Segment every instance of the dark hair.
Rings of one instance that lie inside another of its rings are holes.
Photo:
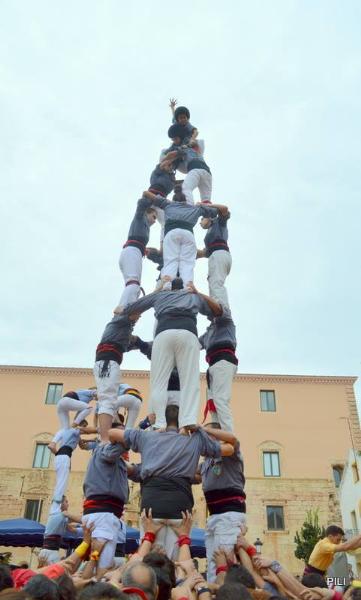
[[[165,411],[165,415],[167,426],[179,426],[178,419],[179,411],[179,407],[175,405],[169,405],[167,406]]]
[[[23,588],[27,595],[28,596],[35,600],[59,600],[60,596],[58,587],[56,583],[44,575],[38,574],[31,578]]]
[[[181,277],[177,277],[172,280],[171,287],[172,291],[176,290],[180,290],[183,289],[184,285],[183,279]]]
[[[215,596],[216,600],[252,600],[252,597],[250,593],[244,585],[235,583],[224,583],[218,590]]]
[[[5,564],[4,563],[0,563],[0,592],[5,589],[10,588],[14,586],[13,580],[11,575],[11,571],[9,567]]]
[[[302,576],[301,582],[305,587],[310,588],[317,587],[326,588],[328,587],[324,578],[321,574],[315,573],[308,573]]]
[[[53,580],[57,583],[59,590],[59,600],[75,600],[77,593],[75,586],[71,577],[65,573]]]
[[[190,118],[190,112],[188,108],[183,106],[178,106],[180,107],[177,107],[174,114],[174,118],[176,122],[178,121],[178,117],[181,115],[185,115],[189,120]]]
[[[179,137],[182,141],[187,134],[186,128],[182,125],[175,123],[169,128],[168,133],[168,137],[172,139],[176,137]]]
[[[343,529],[338,526],[334,525],[330,525],[326,530],[325,533],[326,537],[330,536],[330,535],[334,536],[339,535],[345,535]]]
[[[168,558],[165,554],[153,551],[144,557],[143,562],[151,566],[155,571],[158,579],[158,574],[156,568],[160,569],[167,574],[171,587],[171,588],[176,587],[176,581],[175,566],[173,561]]]
[[[361,600],[361,588],[353,588],[351,592],[351,599],[354,600]]]
[[[98,582],[94,584],[89,584],[85,587],[83,589],[79,595],[77,600],[91,600],[112,599],[127,600],[128,596],[112,585],[107,583]]]
[[[232,565],[227,572],[225,578],[224,583],[230,583],[241,584],[248,588],[255,589],[256,587],[255,581],[252,575],[247,568],[242,565]]]

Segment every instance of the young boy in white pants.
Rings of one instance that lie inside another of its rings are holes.
[[[55,456],[54,463],[56,474],[56,482],[53,494],[52,507],[53,513],[57,503],[60,506],[63,496],[66,494],[71,464],[71,457],[73,452],[78,445],[80,438],[80,430],[73,428],[59,430],[48,447]],[[81,423],[82,427],[87,425],[87,421],[82,421]],[[57,446],[59,447],[57,451]]]
[[[232,260],[228,245],[228,231],[227,224],[230,214],[223,215],[219,215],[214,219],[203,217],[200,223],[201,227],[208,231],[204,239],[205,249],[197,251],[197,258],[208,257],[208,275],[209,295],[223,305],[229,308],[229,303],[227,291],[225,285],[225,281],[231,270]]]
[[[170,281],[177,277],[177,272],[185,285],[193,282],[194,269],[197,251],[193,232],[193,228],[200,216],[211,217],[216,217],[219,211],[224,214],[228,211],[227,207],[220,205],[214,205],[210,206],[202,205],[193,206],[186,203],[186,199],[179,186],[176,186],[173,200],[169,201],[159,196],[156,196],[150,192],[144,192],[144,195],[151,200],[154,205],[164,209],[165,215],[165,235],[163,245],[163,257],[164,265],[161,272],[162,278],[166,278]]]
[[[128,240],[124,245],[119,260],[119,265],[124,278],[125,286],[118,305],[117,309],[120,309],[138,298],[140,292],[142,269],[142,262],[145,255],[147,244],[149,240],[150,227],[155,223],[157,215],[155,209],[151,207],[151,202],[144,197],[138,200],[137,208],[128,233]]]
[[[111,427],[112,422],[115,414],[121,375],[120,368],[123,358],[123,353],[132,349],[131,338],[132,331],[135,323],[138,319],[140,315],[136,314],[128,316],[121,314],[116,314],[113,318],[107,325],[104,331],[100,343],[97,345],[94,369],[94,376],[97,384],[98,396],[99,432],[102,441],[108,441],[108,431]]]
[[[142,405],[142,397],[139,391],[132,387],[127,384],[120,384],[118,391],[118,397],[115,403],[115,408],[117,412],[121,408],[125,408],[127,411],[126,428],[133,428],[137,419],[140,410]]]
[[[202,348],[206,349],[206,360],[209,365],[207,372],[208,394],[207,408],[209,408],[213,422],[218,422],[223,430],[229,431],[233,431],[233,419],[230,407],[233,379],[237,371],[238,360],[235,353],[237,343],[235,326],[228,308],[224,307],[222,315],[215,317],[206,331],[199,339]]]
[[[71,391],[64,395],[59,401],[57,405],[57,413],[59,420],[61,429],[68,429],[70,426],[70,421],[69,412],[77,412],[75,417],[73,426],[78,426],[82,420],[84,420],[91,413],[92,407],[88,404],[97,398],[97,389],[80,389],[75,391]]]

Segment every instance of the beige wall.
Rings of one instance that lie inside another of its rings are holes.
[[[236,430],[244,454],[247,483],[249,534],[252,542],[258,535],[264,543],[263,551],[282,560],[296,572],[300,569],[299,563],[293,556],[293,539],[295,532],[302,524],[307,509],[319,507],[322,523],[340,522],[336,492],[332,475],[332,464],[344,464],[351,442],[347,422],[339,417],[349,417],[356,449],[361,450],[361,438],[353,390],[354,377],[318,377],[255,375],[237,375],[234,384],[232,402]],[[41,521],[45,522],[54,481],[54,469],[31,469],[36,441],[48,441],[58,428],[55,406],[44,404],[48,383],[62,383],[64,391],[95,385],[91,369],[78,369],[0,366],[0,394],[3,410],[0,435],[1,468],[0,497],[0,518],[23,516],[26,499],[44,498],[44,503]],[[73,454],[69,493],[72,510],[81,511],[83,473],[90,455],[86,452],[78,450]],[[269,503],[284,507],[286,531],[268,533],[265,508]],[[263,477],[262,450],[276,450],[280,452],[281,478]],[[124,371],[122,380],[141,390],[145,399],[149,396],[149,373],[144,371]],[[274,390],[276,397],[276,413],[266,413],[260,411],[260,390]],[[203,527],[206,517],[204,500],[199,485],[195,492],[197,509],[196,522]],[[138,489],[134,486],[125,520],[136,522]],[[205,398],[205,378],[201,375],[201,398]],[[141,415],[147,414],[145,400]]]

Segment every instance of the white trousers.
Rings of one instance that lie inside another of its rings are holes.
[[[217,410],[218,421],[222,429],[229,431],[234,431],[232,413],[230,408],[233,379],[237,371],[237,366],[226,360],[220,360],[208,368],[210,385],[208,394],[213,400]]]
[[[160,244],[162,245],[164,237],[164,229],[165,219],[164,210],[158,207],[151,206],[153,207],[156,212],[157,216],[157,220],[161,227],[160,240]]]
[[[120,519],[111,513],[100,512],[98,513],[92,513],[83,516],[82,523],[88,527],[92,525],[96,525],[90,537],[107,541],[100,555],[98,564],[99,568],[109,568],[112,566],[119,534],[121,526]]]
[[[132,246],[128,246],[122,249],[119,260],[119,266],[124,278],[125,286],[118,305],[124,307],[129,304],[136,301],[139,295],[142,272],[142,267],[143,257],[141,251],[137,248]],[[138,281],[138,284],[134,283],[135,284],[125,285],[132,280]]]
[[[212,175],[207,170],[203,169],[193,169],[186,174],[182,186],[182,190],[186,198],[187,203],[194,204],[193,194],[193,190],[198,186],[200,197],[202,202],[211,201],[212,189]]]
[[[106,414],[114,416],[116,411],[116,404],[118,396],[118,391],[121,378],[121,374],[119,365],[116,361],[110,360],[106,376],[102,377],[101,376],[104,361],[96,361],[94,367],[93,371],[97,386],[98,406],[98,414]]]
[[[167,395],[167,406],[170,405],[174,405],[179,407],[180,403],[180,390],[168,390]]]
[[[164,238],[163,247],[163,255],[164,265],[161,273],[162,277],[167,276],[174,280],[179,270],[179,275],[183,280],[185,287],[188,282],[193,281],[197,249],[193,233],[185,229],[177,228],[168,232]]]
[[[59,455],[55,456],[54,463],[56,474],[56,482],[53,497],[53,502],[61,503],[62,498],[66,493],[70,471],[70,463],[71,465],[70,457],[66,455]]]
[[[209,256],[208,263],[208,277],[209,293],[210,297],[215,299],[218,302],[228,307],[229,307],[229,302],[226,288],[224,284],[227,277],[230,272],[232,264],[232,260],[230,252],[223,250],[216,250]]]
[[[200,395],[199,372],[199,356],[200,346],[197,336],[186,330],[169,329],[160,333],[155,337],[152,350],[150,384],[150,412],[156,413],[156,421],[154,426],[158,428],[166,426],[165,413],[168,396],[167,386],[172,369],[176,366],[178,370],[180,382],[179,425],[181,427],[198,423],[198,418]]]
[[[59,420],[61,428],[67,429],[70,428],[70,419],[69,414],[72,410],[78,413],[74,419],[74,423],[78,424],[89,415],[92,410],[92,408],[85,402],[68,397],[64,396],[59,401],[57,405],[57,413]]]
[[[115,404],[115,409],[117,413],[120,408],[127,408],[127,414],[126,429],[133,428],[137,419],[142,403],[138,398],[131,394],[125,394],[117,397]]]
[[[39,562],[42,566],[46,566],[60,562],[60,555],[59,550],[52,550],[44,548],[40,551],[38,558]]]
[[[213,557],[214,551],[220,547],[228,550],[232,550],[237,540],[238,535],[246,523],[246,517],[245,513],[231,511],[221,514],[211,515],[207,521],[205,532],[205,541],[207,561],[207,581],[211,582],[215,582],[216,578],[216,566]]]
[[[158,523],[166,522],[167,524],[162,527],[158,532],[155,539],[155,544],[158,544],[163,547],[167,555],[170,560],[174,561],[178,559],[179,550],[178,541],[178,537],[172,528],[171,524],[178,526],[181,522],[181,519],[168,519],[164,520],[160,518],[154,518],[153,520]],[[140,538],[142,538],[145,532],[141,524],[140,525]]]

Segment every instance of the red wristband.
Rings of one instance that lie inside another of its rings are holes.
[[[253,556],[257,554],[257,551],[255,547],[253,546],[248,546],[247,550],[246,548],[246,554],[247,552],[248,556],[252,558]]]
[[[185,545],[189,545],[191,544],[191,540],[189,536],[185,535],[180,535],[178,539],[178,545],[180,546]]]
[[[216,568],[216,575],[220,574],[218,573],[227,572],[228,570],[228,566],[226,565],[221,565]]]
[[[153,532],[146,532],[143,537],[142,542],[144,541],[148,541],[153,544],[155,540],[156,536],[157,535]]]

